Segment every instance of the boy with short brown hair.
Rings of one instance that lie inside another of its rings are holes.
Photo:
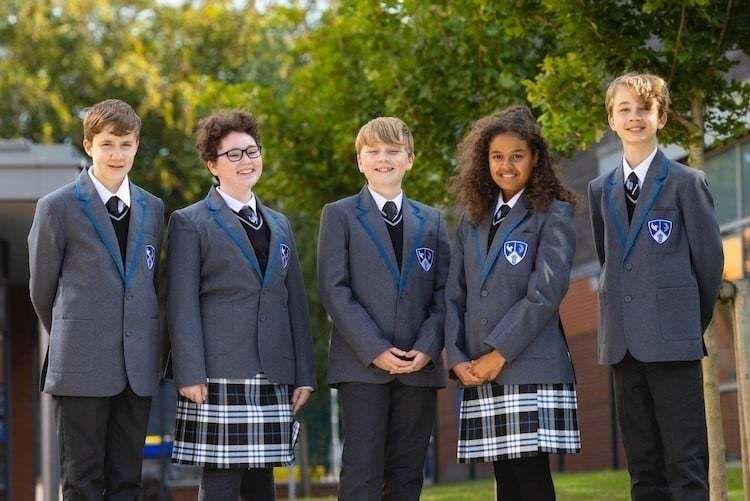
[[[59,441],[63,499],[137,499],[140,495],[142,456],[151,399],[158,389],[161,344],[155,280],[162,236],[164,203],[128,180],[139,142],[140,118],[127,103],[110,98],[85,110],[83,147],[94,163],[80,173],[77,180],[39,199],[29,237],[30,291],[33,305],[50,339],[41,377],[41,389],[53,397]]]

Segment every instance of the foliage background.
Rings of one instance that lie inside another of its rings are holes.
[[[607,125],[601,96],[607,80],[627,69],[654,71],[667,77],[675,95],[667,139],[702,152],[706,129],[720,140],[746,130],[750,85],[729,78],[733,64],[750,52],[750,10],[742,1],[680,0],[610,1],[590,0],[382,0],[247,2],[236,0],[190,1],[122,0],[6,0],[0,2],[0,137],[25,137],[38,142],[70,142],[81,147],[81,110],[99,100],[116,96],[132,104],[143,119],[142,139],[132,178],[165,200],[170,211],[201,199],[212,180],[194,152],[194,132],[199,119],[220,108],[244,107],[260,117],[265,171],[257,192],[262,199],[291,216],[300,249],[310,301],[322,390],[329,327],[315,290],[315,254],[318,217],[323,204],[358,191],[363,182],[356,168],[353,141],[359,126],[378,114],[403,117],[415,135],[417,161],[404,186],[409,196],[450,210],[449,184],[455,169],[454,146],[475,119],[513,103],[529,102],[540,117],[546,136],[556,150],[568,156],[599,141]],[[328,418],[326,391],[318,391],[306,413],[314,463],[327,463]]]

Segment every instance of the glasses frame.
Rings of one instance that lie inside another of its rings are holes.
[[[262,157],[262,147],[259,145],[251,145],[244,149],[238,148],[233,148],[226,151],[222,153],[217,153],[217,159],[222,156],[226,155],[228,160],[233,163],[237,163],[242,160],[243,156],[247,155],[248,159],[256,159]],[[230,158],[229,154],[237,151],[241,151],[240,156],[235,160]],[[257,149],[257,155],[253,156],[250,152],[251,148],[253,150]]]

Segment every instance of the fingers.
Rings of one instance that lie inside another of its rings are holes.
[[[396,347],[390,347],[388,351],[397,357],[406,357],[408,356],[407,352],[404,351]]]
[[[293,407],[292,408],[294,414],[295,414],[304,407],[309,399],[310,394],[310,390],[302,388],[296,388],[293,393],[292,398]]]
[[[182,396],[199,405],[200,405],[207,400],[208,393],[208,389],[206,384],[198,384],[180,388],[179,392]]]

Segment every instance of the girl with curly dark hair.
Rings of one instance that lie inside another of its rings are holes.
[[[573,213],[574,196],[556,178],[549,149],[529,108],[517,105],[477,121],[458,147],[459,172],[454,186],[461,211],[446,290],[446,344],[449,366],[464,387],[460,415],[460,429],[457,455],[459,462],[493,462],[498,498],[505,500],[553,500],[555,496],[547,454],[575,453],[580,451],[574,371],[559,317],[559,306],[568,286],[575,245]]]

